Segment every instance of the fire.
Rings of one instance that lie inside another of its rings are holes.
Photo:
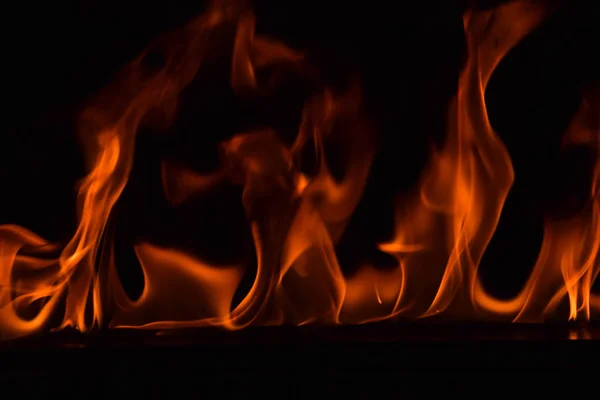
[[[208,175],[166,163],[161,166],[164,195],[173,208],[192,201],[225,182],[243,188],[241,200],[251,229],[257,261],[256,279],[242,301],[233,307],[235,295],[244,274],[244,265],[212,265],[182,250],[145,242],[138,243],[134,249],[143,271],[144,289],[138,300],[129,299],[116,271],[112,231],[107,228],[114,207],[128,181],[133,164],[136,136],[145,118],[159,113],[169,123],[176,115],[178,97],[213,54],[232,45],[230,84],[235,94],[249,99],[268,95],[276,86],[282,74],[291,73],[314,79],[318,74],[304,55],[283,43],[255,33],[255,17],[243,3],[214,1],[205,14],[152,44],[149,50],[131,63],[113,85],[100,94],[82,116],[82,142],[90,171],[78,187],[79,224],[71,240],[64,246],[50,243],[24,228],[12,225],[0,226],[0,338],[7,339],[33,334],[47,329],[71,327],[84,331],[101,327],[166,329],[187,326],[219,326],[232,330],[258,324],[357,324],[396,317],[417,318],[446,315],[456,318],[501,319],[519,321],[541,321],[551,317],[563,303],[569,307],[568,319],[589,319],[600,310],[600,296],[590,293],[600,269],[600,132],[598,99],[587,95],[564,137],[564,146],[584,146],[595,152],[596,158],[587,207],[567,219],[547,219],[543,245],[529,280],[515,299],[501,301],[488,293],[479,278],[478,267],[495,230],[515,176],[509,153],[488,120],[484,95],[488,81],[502,57],[544,20],[546,9],[540,2],[515,1],[487,11],[468,11],[463,19],[469,54],[455,95],[448,108],[448,129],[444,146],[434,151],[416,192],[397,200],[394,238],[378,247],[397,260],[397,266],[385,272],[366,264],[349,277],[343,273],[335,251],[364,192],[377,146],[374,124],[364,110],[359,77],[351,80],[345,89],[321,88],[306,102],[295,141],[287,144],[273,128],[238,133],[221,144],[221,169]],[[164,65],[152,71],[145,64],[145,56],[158,48],[165,56]],[[337,148],[344,167],[342,177],[334,173],[328,159],[331,144]],[[304,172],[303,154],[314,150],[314,172]]]

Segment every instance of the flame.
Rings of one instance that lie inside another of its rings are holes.
[[[187,25],[157,40],[108,87],[82,115],[81,139],[89,169],[78,189],[79,222],[74,235],[66,245],[51,244],[24,228],[12,225],[0,226],[0,338],[7,339],[32,334],[54,326],[85,331],[102,326],[164,329],[177,327],[214,325],[237,330],[252,324],[361,323],[400,316],[415,318],[445,313],[462,318],[501,318],[527,322],[547,319],[566,301],[570,320],[587,319],[600,310],[600,296],[590,293],[600,268],[600,137],[597,99],[586,98],[565,135],[565,146],[587,146],[597,153],[588,206],[569,219],[547,219],[543,245],[529,280],[513,300],[500,300],[487,293],[478,276],[478,266],[498,223],[515,176],[509,154],[489,123],[484,96],[488,81],[501,59],[544,19],[546,9],[540,2],[514,1],[487,11],[468,11],[463,19],[469,55],[448,111],[448,130],[443,148],[434,150],[416,195],[397,199],[394,237],[378,249],[396,258],[397,266],[385,272],[366,264],[350,277],[343,274],[335,250],[365,190],[377,145],[374,127],[363,107],[359,78],[352,79],[345,90],[321,88],[306,102],[295,141],[288,146],[272,128],[241,132],[221,144],[222,168],[209,175],[164,162],[161,167],[165,199],[175,208],[226,183],[243,187],[241,199],[251,231],[257,258],[257,272],[252,287],[236,307],[231,305],[244,273],[244,265],[211,265],[180,249],[143,241],[134,246],[144,277],[144,289],[138,300],[129,299],[117,274],[110,222],[112,211],[128,181],[133,162],[136,136],[147,117],[158,112],[169,121],[174,117],[180,92],[191,83],[202,64],[224,48],[227,38],[233,39],[230,84],[236,95],[251,98],[268,95],[277,83],[278,70],[314,77],[312,66],[304,55],[281,42],[255,34],[255,15],[241,2],[213,1],[205,13]],[[343,172],[341,177],[333,173],[327,146],[333,144],[339,149]],[[302,155],[314,148],[315,173],[303,172]],[[164,54],[164,64],[157,69],[147,66],[146,57],[157,50]]]
[[[472,288],[477,287],[477,270],[484,252],[497,226],[503,205],[512,185],[514,174],[510,158],[505,147],[493,130],[488,119],[484,96],[486,86],[495,68],[507,52],[542,21],[545,10],[535,3],[511,2],[487,11],[469,12],[463,17],[469,58],[459,80],[458,93],[450,104],[446,142],[442,149],[433,153],[431,163],[423,178],[419,199],[402,202],[398,205],[395,237],[390,243],[382,244],[381,249],[396,257],[404,270],[405,285],[395,309],[413,316],[432,316],[447,309],[461,318],[472,316],[481,307]]]
[[[101,294],[102,290],[96,266],[102,237],[112,209],[125,186],[132,166],[135,138],[140,122],[148,113],[157,108],[169,109],[177,94],[191,81],[198,67],[205,46],[216,26],[226,23],[238,12],[227,3],[215,2],[207,13],[182,30],[181,36],[186,39],[179,43],[185,48],[171,47],[165,68],[153,73],[144,72],[144,54],[132,62],[122,73],[115,86],[98,95],[97,105],[89,108],[83,115],[82,141],[91,170],[80,185],[78,196],[80,210],[79,225],[72,239],[53,262],[48,261],[42,269],[37,260],[20,256],[18,252],[30,246],[44,250],[54,248],[34,234],[18,227],[6,226],[1,227],[0,245],[2,256],[0,267],[2,272],[0,333],[3,338],[12,338],[33,333],[45,327],[64,296],[65,309],[61,327],[71,326],[84,332],[102,322]],[[41,309],[32,320],[24,315],[36,300]],[[38,276],[19,277],[21,271],[26,272],[36,271]],[[87,309],[92,309],[90,318],[86,318]],[[154,46],[159,47],[165,44],[159,41]],[[115,92],[119,93],[116,99],[112,96]]]
[[[517,321],[533,321],[541,319],[553,312],[566,297],[569,305],[569,320],[590,319],[592,310],[598,312],[597,296],[592,295],[591,288],[600,270],[600,195],[597,190],[600,177],[600,125],[598,120],[599,110],[597,99],[584,98],[581,106],[564,135],[563,142],[566,146],[578,145],[588,146],[595,154],[595,163],[587,205],[577,214],[567,219],[550,219],[546,221],[543,244],[531,278],[526,285],[526,289],[519,298],[520,311],[516,318]],[[550,301],[541,301],[549,297]]]
[[[449,307],[457,293],[466,294],[472,290],[480,260],[496,228],[505,201],[514,180],[514,173],[509,155],[501,141],[495,134],[488,119],[484,96],[486,86],[495,68],[508,51],[542,21],[543,9],[536,3],[514,2],[502,5],[491,11],[467,13],[464,18],[464,23],[469,55],[466,67],[459,81],[458,95],[450,107],[450,126],[446,146],[436,157],[432,171],[424,183],[421,194],[424,203],[431,209],[440,211],[448,216],[446,237],[450,254],[437,294],[424,316],[438,313]]]
[[[188,321],[203,320],[207,325],[214,324],[229,313],[230,305],[236,289],[241,279],[241,270],[236,266],[224,266],[220,268],[205,264],[177,250],[167,249],[146,243],[142,243],[135,247],[136,254],[141,263],[144,274],[145,287],[141,295],[136,301],[130,300],[120,284],[113,267],[110,272],[111,291],[116,305],[110,325],[116,327],[141,326],[148,328],[158,328],[176,325],[185,326]]]
[[[599,267],[600,231],[598,183],[600,163],[599,143],[600,133],[597,116],[599,109],[596,103],[591,103],[585,97],[581,107],[565,133],[563,141],[565,145],[588,145],[595,153],[595,165],[591,183],[588,204],[577,214],[566,219],[548,218],[545,223],[543,243],[532,273],[520,293],[511,300],[499,300],[488,294],[479,279],[475,280],[471,295],[474,303],[482,310],[493,315],[508,316],[519,322],[530,322],[541,321],[550,317],[567,297],[569,320],[583,319],[590,320],[592,311],[597,311],[597,296],[591,293],[591,287],[598,274]]]

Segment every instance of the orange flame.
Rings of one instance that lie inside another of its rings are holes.
[[[433,208],[449,215],[447,239],[451,249],[449,260],[436,296],[425,316],[440,312],[447,308],[457,292],[469,293],[475,282],[477,269],[484,252],[497,226],[503,205],[514,179],[514,174],[510,158],[504,146],[491,127],[488,119],[484,96],[486,86],[496,66],[512,47],[541,22],[544,10],[535,3],[515,2],[502,5],[491,11],[467,14],[464,19],[469,55],[466,68],[459,82],[459,90],[455,103],[451,104],[451,122],[447,145],[438,156],[432,173],[425,182],[421,193],[424,203]]]
[[[116,271],[112,241],[106,227],[112,211],[130,176],[138,127],[151,112],[161,112],[172,119],[180,92],[190,83],[202,65],[229,35],[234,40],[231,62],[231,86],[236,94],[250,97],[265,95],[276,81],[259,79],[257,71],[288,66],[301,75],[312,68],[302,54],[277,41],[255,34],[255,16],[239,2],[214,1],[207,12],[183,28],[160,39],[124,70],[121,77],[83,114],[82,140],[90,170],[78,189],[79,223],[73,238],[61,249],[17,225],[0,226],[0,338],[7,339],[35,333],[53,325],[86,330],[100,326],[162,329],[186,326],[216,325],[236,330],[252,324],[361,323],[400,316],[426,317],[445,312],[456,317],[506,318],[518,321],[544,320],[567,300],[570,319],[589,318],[600,309],[600,296],[591,294],[591,287],[600,270],[600,140],[598,103],[587,98],[565,136],[565,145],[584,145],[596,150],[596,161],[588,207],[569,220],[547,220],[543,245],[533,272],[520,294],[510,301],[499,300],[487,293],[478,276],[479,264],[498,222],[515,176],[509,154],[489,123],[484,97],[486,86],[500,60],[544,19],[545,9],[538,3],[515,1],[489,11],[469,12],[463,17],[469,56],[456,95],[449,106],[448,131],[444,147],[434,152],[416,196],[399,199],[396,211],[396,230],[393,240],[378,247],[398,260],[397,268],[383,272],[367,264],[349,278],[343,274],[334,250],[364,192],[376,148],[373,127],[363,110],[359,79],[352,81],[346,91],[321,90],[306,103],[296,140],[290,147],[271,129],[239,133],[221,145],[222,168],[213,174],[203,175],[164,163],[161,170],[165,196],[173,208],[226,182],[243,186],[242,202],[251,229],[257,256],[257,271],[254,283],[242,301],[232,309],[233,298],[243,276],[243,265],[209,265],[182,251],[145,242],[134,246],[146,282],[141,296],[136,301],[127,297]],[[336,144],[345,170],[341,178],[333,175],[325,144]],[[301,172],[300,154],[314,147],[317,171],[311,175]],[[165,56],[165,64],[155,72],[145,66],[145,55],[158,48]]]

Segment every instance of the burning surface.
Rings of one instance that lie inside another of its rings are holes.
[[[509,153],[490,125],[483,93],[498,63],[520,41],[543,21],[547,8],[540,2],[514,1],[486,11],[468,11],[463,18],[468,54],[456,94],[449,105],[446,138],[442,147],[433,152],[415,193],[397,200],[394,238],[378,248],[398,261],[395,267],[385,271],[366,264],[349,277],[343,273],[335,251],[365,190],[377,146],[374,124],[365,111],[359,78],[352,79],[344,89],[318,86],[305,104],[295,140],[288,142],[276,129],[259,129],[238,133],[221,144],[221,168],[208,174],[164,162],[161,169],[164,195],[172,207],[182,207],[228,184],[242,187],[241,200],[253,239],[256,257],[256,277],[241,301],[233,302],[244,276],[245,265],[217,265],[180,250],[141,240],[134,248],[143,272],[144,292],[134,301],[127,295],[116,269],[114,243],[108,222],[131,174],[138,130],[143,122],[158,115],[163,124],[170,125],[177,114],[178,100],[206,64],[230,51],[230,87],[239,98],[260,99],[276,91],[283,77],[290,74],[318,82],[318,71],[303,54],[274,39],[255,34],[255,16],[242,2],[214,1],[204,15],[153,43],[147,51],[131,63],[83,114],[82,140],[89,172],[78,188],[79,225],[71,240],[62,248],[17,225],[0,225],[0,337],[6,339],[32,334],[53,327],[73,327],[84,332],[100,326],[164,329],[188,326],[218,326],[234,330],[253,325],[294,324],[356,324],[394,318],[420,318],[442,314],[461,319],[496,319],[521,322],[542,321],[551,317],[562,303],[569,302],[569,320],[590,319],[600,311],[600,296],[590,293],[600,268],[600,155],[599,104],[594,92],[586,96],[564,137],[564,146],[583,146],[595,153],[595,165],[586,206],[577,214],[561,220],[547,219],[543,245],[531,276],[517,296],[506,301],[489,294],[479,277],[478,267],[497,225],[515,177]],[[158,50],[164,57],[157,67],[148,69],[148,55]],[[306,153],[311,153],[312,165],[306,166]],[[335,170],[331,158],[343,166]]]

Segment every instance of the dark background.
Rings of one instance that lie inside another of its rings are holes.
[[[3,389],[13,388],[21,395],[54,393],[64,397],[134,395],[190,397],[190,393],[302,397],[336,393],[355,398],[460,394],[539,395],[553,394],[564,385],[571,395],[590,391],[590,382],[582,372],[593,373],[594,354],[585,341],[545,342],[553,327],[534,327],[534,336],[521,326],[488,327],[487,334],[469,326],[423,327],[408,325],[346,327],[326,338],[328,330],[312,332],[310,327],[252,330],[229,334],[219,332],[155,338],[151,333],[112,331],[97,335],[32,338],[0,356],[0,380]],[[76,117],[93,93],[111,81],[114,74],[162,32],[181,25],[203,9],[202,2],[174,0],[169,2],[91,0],[34,4],[20,3],[4,10],[4,85],[5,106],[0,161],[0,223],[19,223],[51,241],[67,242],[75,229],[75,182],[85,174],[75,128]],[[367,189],[347,235],[336,250],[347,273],[363,260],[376,257],[381,267],[390,262],[377,255],[373,245],[391,234],[393,194],[412,188],[426,161],[430,144],[443,140],[445,105],[454,92],[465,49],[461,17],[467,1],[337,2],[337,7],[321,1],[297,1],[257,1],[258,30],[283,38],[292,46],[307,51],[332,83],[357,70],[363,77],[369,113],[379,124],[379,149]],[[497,231],[480,267],[486,285],[496,295],[510,297],[521,288],[539,252],[543,215],[565,216],[577,211],[577,201],[566,203],[565,194],[583,193],[589,186],[589,157],[583,152],[560,153],[559,140],[578,105],[580,90],[599,78],[597,16],[590,1],[561,1],[556,13],[505,58],[492,78],[486,95],[491,123],[509,149],[517,176]],[[256,116],[234,100],[223,81],[201,95],[186,91],[178,119],[169,132],[140,131],[134,170],[111,220],[122,244],[119,267],[128,285],[139,290],[139,270],[126,250],[139,238],[151,238],[158,243],[175,243],[204,257],[222,262],[252,257],[252,247],[236,189],[176,210],[168,208],[160,192],[159,160],[169,157],[203,172],[216,168],[218,160],[216,146]],[[298,116],[285,121],[267,121],[288,132]],[[477,342],[489,335],[511,342]],[[353,343],[369,337],[377,343]],[[564,339],[568,334],[557,329],[557,338]],[[463,341],[437,341],[459,336]],[[511,339],[532,338],[534,343]],[[211,130],[213,136],[197,134]]]
[[[393,227],[393,196],[415,186],[432,144],[442,144],[446,104],[456,90],[457,77],[466,55],[461,15],[468,5],[466,1],[364,2],[340,2],[336,5],[315,1],[260,1],[256,3],[257,30],[285,40],[290,46],[305,51],[321,69],[324,82],[335,85],[357,71],[362,77],[369,116],[378,123],[378,150],[366,192],[337,251],[342,267],[348,273],[367,259],[384,268],[393,262],[376,250],[375,244],[389,238]],[[202,2],[171,1],[166,3],[90,1],[61,4],[19,5],[5,17],[13,26],[5,37],[5,114],[0,162],[0,222],[21,224],[49,240],[66,243],[74,231],[76,183],[85,173],[76,133],[76,117],[92,94],[110,82],[114,74],[164,31],[180,26],[203,9]],[[600,69],[595,52],[600,47],[597,14],[592,1],[561,1],[546,22],[515,47],[500,64],[490,82],[486,95],[491,123],[508,148],[517,175],[495,235],[483,259],[481,271],[485,285],[497,296],[510,297],[520,291],[540,250],[543,216],[567,216],[576,212],[581,203],[565,199],[581,196],[589,189],[592,158],[584,150],[560,151],[560,139],[579,104],[581,90],[597,82]],[[168,207],[160,189],[159,160],[173,159],[199,171],[211,171],[218,167],[217,144],[243,128],[261,123],[278,127],[284,132],[294,132],[300,109],[298,100],[283,99],[292,108],[284,119],[256,121],[269,113],[240,103],[218,78],[202,78],[203,90],[190,89],[184,93],[178,118],[167,132],[147,129],[138,135],[136,158],[130,181],[114,211],[111,223],[123,250],[119,254],[119,268],[134,297],[139,291],[141,275],[130,250],[131,244],[144,237],[161,244],[175,244],[210,261],[226,263],[253,257],[252,243],[239,198],[241,188],[229,188],[216,195],[176,209]],[[301,85],[289,89],[300,100],[304,94]],[[488,1],[477,4],[480,9],[500,2]],[[251,267],[244,285],[253,282]]]

